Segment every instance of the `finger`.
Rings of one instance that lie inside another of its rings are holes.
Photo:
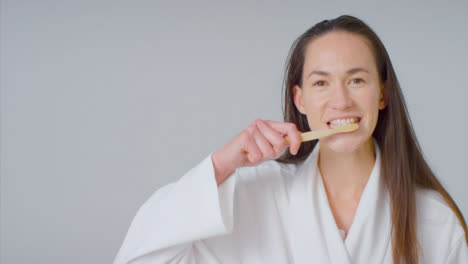
[[[253,128],[249,127],[245,133],[244,132],[244,136],[242,140],[243,142],[241,148],[245,153],[249,162],[253,163],[261,159],[262,157],[262,153],[258,147],[256,143],[255,139],[253,135]]]
[[[267,139],[260,131],[257,127],[254,133],[255,142],[262,153],[262,159],[265,159],[273,157],[276,155],[275,151],[273,147]]]
[[[275,130],[271,127],[265,121],[261,120],[257,120],[256,122],[258,127],[260,131],[270,143],[272,145],[275,152],[275,157],[277,157],[281,155],[287,145],[287,143],[282,135],[282,134]]]
[[[289,147],[290,145],[290,151],[293,155],[297,154],[301,144],[300,135],[301,132],[299,131],[294,123],[282,122],[267,120],[267,124],[275,130],[279,132],[288,136],[290,142]]]

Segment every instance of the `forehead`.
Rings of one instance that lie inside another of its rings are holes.
[[[369,41],[360,35],[341,31],[336,32],[331,32],[314,39],[306,45],[306,49],[303,75],[315,70],[326,71],[335,74],[343,73],[352,68],[359,67],[365,68],[376,75],[377,71],[374,57],[372,53]]]

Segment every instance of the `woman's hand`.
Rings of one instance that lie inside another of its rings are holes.
[[[255,166],[271,158],[279,158],[283,153],[288,144],[284,138],[286,135],[290,142],[289,146],[291,155],[296,155],[299,149],[301,143],[300,138],[300,133],[297,129],[295,124],[268,120],[255,119],[248,127],[235,137],[221,149],[212,154],[212,160],[218,186],[238,168],[249,166]]]

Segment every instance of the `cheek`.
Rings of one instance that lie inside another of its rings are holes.
[[[321,129],[325,129],[326,128],[326,124],[324,125],[321,119],[322,114],[323,116],[324,110],[324,105],[326,105],[326,101],[325,98],[322,98],[316,95],[313,96],[309,95],[304,97],[303,103],[309,126],[311,130]]]
[[[365,101],[365,108],[366,114],[368,118],[367,122],[369,126],[375,126],[378,118],[379,108],[378,99],[378,95],[373,94],[369,96],[368,96]]]
[[[326,99],[325,97],[310,93],[304,93],[303,102],[304,107],[306,112],[309,113],[316,113],[318,109],[320,109],[325,105]]]

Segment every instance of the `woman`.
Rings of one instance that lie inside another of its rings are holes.
[[[349,16],[343,16],[320,22],[300,36],[292,46],[286,71],[284,122],[256,120],[221,149],[211,154],[176,182],[161,188],[141,207],[134,219],[114,263],[406,263],[468,263],[467,230],[464,218],[455,203],[436,178],[424,159],[414,133],[394,70],[384,46],[374,32],[362,20]],[[300,143],[300,131],[330,129],[347,123],[359,123],[359,128],[352,132],[335,134],[315,141]]]

